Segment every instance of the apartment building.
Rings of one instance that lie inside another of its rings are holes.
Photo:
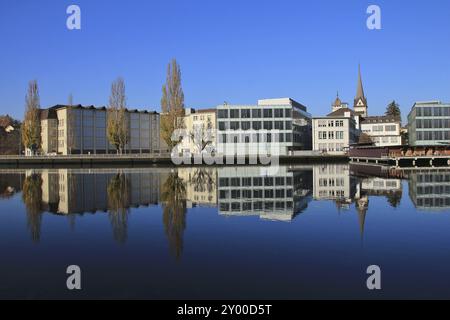
[[[288,155],[290,152],[298,150],[311,150],[312,143],[311,134],[311,116],[307,111],[307,107],[289,98],[282,98],[280,99],[269,99],[259,100],[257,105],[232,105],[224,104],[217,107],[217,127],[218,131],[217,144],[217,150],[218,154],[229,155],[246,155],[271,154]]]
[[[407,126],[409,138],[409,145],[414,146],[429,146],[450,145],[450,103],[443,103],[439,101],[430,101],[428,102],[416,102],[413,106],[408,116],[408,124]]]
[[[357,143],[360,135],[360,117],[351,109],[344,107],[345,108],[340,108],[324,117],[314,117],[312,121],[313,125],[313,150],[328,154],[337,155],[345,154],[351,144]]]
[[[401,116],[372,116],[370,117],[365,117],[361,119],[361,131],[369,136],[375,146],[383,147],[384,146],[397,146],[402,145],[402,137],[401,132],[402,128],[401,123]]]
[[[44,154],[59,154],[63,155],[72,154],[99,154],[116,153],[115,147],[110,144],[107,137],[107,111],[106,107],[97,108],[93,106],[88,107],[84,107],[80,105],[70,107],[65,105],[58,105],[41,111],[41,129],[42,144],[41,149]],[[160,123],[159,114],[155,112],[132,110],[127,110],[127,117],[129,133],[129,142],[125,148],[125,152],[130,153],[151,153],[160,151]]]
[[[216,109],[206,109],[196,110],[188,107],[185,111],[185,115],[183,118],[184,129],[186,133],[179,145],[177,147],[179,152],[188,155],[200,154],[202,152],[213,153],[216,149]]]

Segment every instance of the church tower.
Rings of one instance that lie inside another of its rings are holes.
[[[358,78],[357,91],[356,96],[354,102],[354,110],[356,114],[361,116],[364,117],[368,116],[368,113],[367,108],[368,110],[367,100],[364,94],[363,83],[362,85],[361,69],[359,65],[358,72]]]

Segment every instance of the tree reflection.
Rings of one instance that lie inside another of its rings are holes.
[[[190,180],[189,183],[193,184],[194,186],[194,191],[197,192],[206,192],[210,193],[214,191],[216,186],[215,185],[215,179],[213,178],[214,172],[212,169],[196,168],[193,175]]]
[[[30,229],[33,242],[39,242],[41,233],[42,211],[41,207],[42,201],[42,184],[43,180],[40,174],[32,173],[26,177],[23,184],[22,197],[24,203],[26,208],[28,229]]]
[[[388,203],[394,208],[396,208],[400,205],[402,197],[402,193],[400,192],[393,192],[391,193],[390,193],[386,196],[387,198]]]
[[[128,177],[122,172],[120,172],[111,178],[107,188],[108,199],[109,217],[112,226],[114,239],[120,243],[125,243],[127,239],[128,218],[130,195],[130,183]]]
[[[170,173],[162,188],[162,192],[161,196],[163,211],[163,221],[167,238],[168,236],[170,250],[173,252],[177,259],[180,258],[183,250],[183,235],[186,225],[186,186],[182,178],[178,177],[178,172],[175,171]]]

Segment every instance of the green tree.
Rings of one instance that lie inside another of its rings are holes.
[[[28,90],[26,96],[26,108],[25,113],[24,120],[21,127],[21,136],[22,142],[25,148],[29,149],[34,154],[40,148],[41,142],[40,112],[40,101],[38,84],[36,80],[31,80],[28,85]]]
[[[181,83],[181,72],[180,67],[174,58],[168,65],[167,69],[166,82],[163,86],[162,91],[161,106],[162,110],[161,119],[161,137],[171,149],[179,142],[177,141],[172,141],[172,135],[175,129],[183,128],[184,125],[183,120],[185,104],[184,103],[184,95]]]
[[[125,84],[124,79],[120,77],[112,83],[107,115],[107,134],[109,142],[115,147],[118,154],[122,154],[128,142],[129,138],[128,117],[127,118],[126,101]]]
[[[400,117],[401,115],[401,111],[399,107],[399,104],[396,103],[394,99],[387,107],[386,110],[385,115],[389,116],[393,116]]]

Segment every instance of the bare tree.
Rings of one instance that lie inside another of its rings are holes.
[[[21,136],[22,142],[25,148],[30,149],[33,155],[40,148],[41,142],[41,137],[40,114],[40,101],[38,84],[36,80],[31,80],[28,85],[28,90],[26,96],[26,109],[23,123],[21,129]]]
[[[128,120],[126,108],[126,101],[125,84],[124,79],[120,77],[112,83],[111,90],[111,94],[109,100],[107,127],[107,133],[110,143],[115,146],[117,153],[122,154],[129,140],[129,135]]]
[[[192,130],[189,134],[191,140],[195,146],[198,154],[202,153],[202,152],[209,144],[210,146],[213,141],[212,132],[212,124],[210,119],[207,120],[206,128],[203,124],[201,125],[194,125]]]
[[[163,86],[162,91],[161,106],[162,110],[161,121],[161,137],[171,149],[180,141],[172,141],[172,135],[175,129],[184,128],[184,123],[183,119],[184,113],[184,95],[181,83],[181,72],[180,67],[175,59],[172,59],[167,68],[166,82]]]

